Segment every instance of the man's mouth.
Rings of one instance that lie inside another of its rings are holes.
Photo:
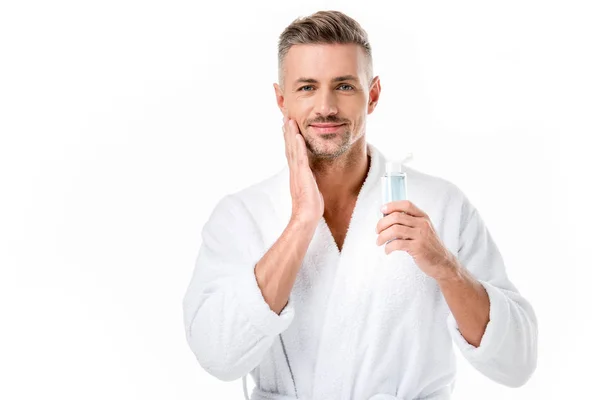
[[[335,133],[339,131],[344,124],[342,123],[315,123],[308,125],[315,131],[320,134]]]

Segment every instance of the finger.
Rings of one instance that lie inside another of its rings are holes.
[[[283,124],[282,129],[284,139],[284,143],[286,159],[288,160],[288,164],[289,164],[291,156],[290,151],[290,145],[287,138],[286,126],[284,125]]]
[[[387,242],[395,239],[414,240],[417,238],[418,231],[414,228],[412,228],[402,225],[393,225],[386,229],[379,234],[377,238],[376,244],[379,246]]]
[[[304,137],[300,134],[298,134],[300,133],[296,134],[297,146],[297,162],[298,166],[303,168],[308,167],[308,159],[306,145]]]
[[[296,137],[299,133],[298,128],[296,121],[290,119],[287,124],[288,131],[290,143],[291,143],[292,161],[296,166],[298,162],[298,142]]]
[[[391,241],[385,245],[384,249],[386,254],[389,254],[394,251],[409,251],[412,243],[410,240],[406,240],[398,239],[400,240],[395,240]]]
[[[399,212],[392,212],[379,220],[376,227],[376,232],[379,233],[386,229],[394,224],[398,224],[403,225],[410,227],[416,227],[418,223],[417,217],[405,213]]]
[[[287,126],[291,136],[293,136],[296,134],[300,133],[299,130],[298,126],[296,121],[292,119],[289,119],[286,125]]]
[[[283,119],[282,132],[285,134],[287,130],[287,126],[289,119],[286,115]]]
[[[404,212],[413,216],[418,217],[428,217],[426,213],[420,209],[409,200],[401,200],[397,201],[390,202],[384,205],[381,210],[384,214],[388,214],[394,212]]]
[[[286,122],[283,126],[284,138],[286,149],[286,155],[290,169],[295,168],[294,148],[295,146],[294,137],[291,132],[291,128],[289,123],[289,119],[287,117],[285,118]]]
[[[411,241],[415,240],[416,236],[416,232],[412,231],[415,228],[410,228],[399,225],[394,225],[396,226],[391,227],[384,231],[377,237],[376,243],[377,247],[382,245],[395,240],[406,240]]]

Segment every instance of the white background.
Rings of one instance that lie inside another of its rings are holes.
[[[375,74],[381,77],[382,93],[378,107],[368,120],[367,138],[391,157],[414,151],[413,167],[455,182],[479,209],[503,255],[512,281],[535,307],[539,320],[539,365],[534,377],[521,389],[508,389],[486,379],[460,359],[455,399],[562,399],[597,392],[599,320],[597,290],[599,278],[597,178],[600,98],[599,13],[591,2],[517,1],[391,2],[303,1],[293,6],[283,2],[221,2],[205,5],[198,1],[2,1],[0,10],[0,399],[243,399],[241,380],[224,384],[201,370],[185,341],[181,304],[200,244],[201,229],[219,198],[278,172],[285,162],[280,116],[271,85],[277,78],[276,50],[278,34],[295,18],[322,9],[338,9],[357,19],[368,32],[373,46]]]

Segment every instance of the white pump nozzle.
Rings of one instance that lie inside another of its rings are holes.
[[[410,152],[403,158],[405,159],[402,159],[401,163],[404,164],[412,160],[413,156],[413,154],[414,153]]]
[[[385,170],[386,174],[390,174],[403,172],[402,171],[402,165],[406,163],[411,160],[412,160],[413,156],[412,151],[405,156],[405,157],[399,161],[387,161],[386,163]]]

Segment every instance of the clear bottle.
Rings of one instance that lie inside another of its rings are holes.
[[[404,200],[408,199],[406,174],[402,169],[402,165],[407,161],[412,158],[412,154],[408,154],[402,161],[390,161],[386,162],[385,173],[381,178],[381,185],[382,191],[381,195],[382,205],[386,204],[393,201]]]

